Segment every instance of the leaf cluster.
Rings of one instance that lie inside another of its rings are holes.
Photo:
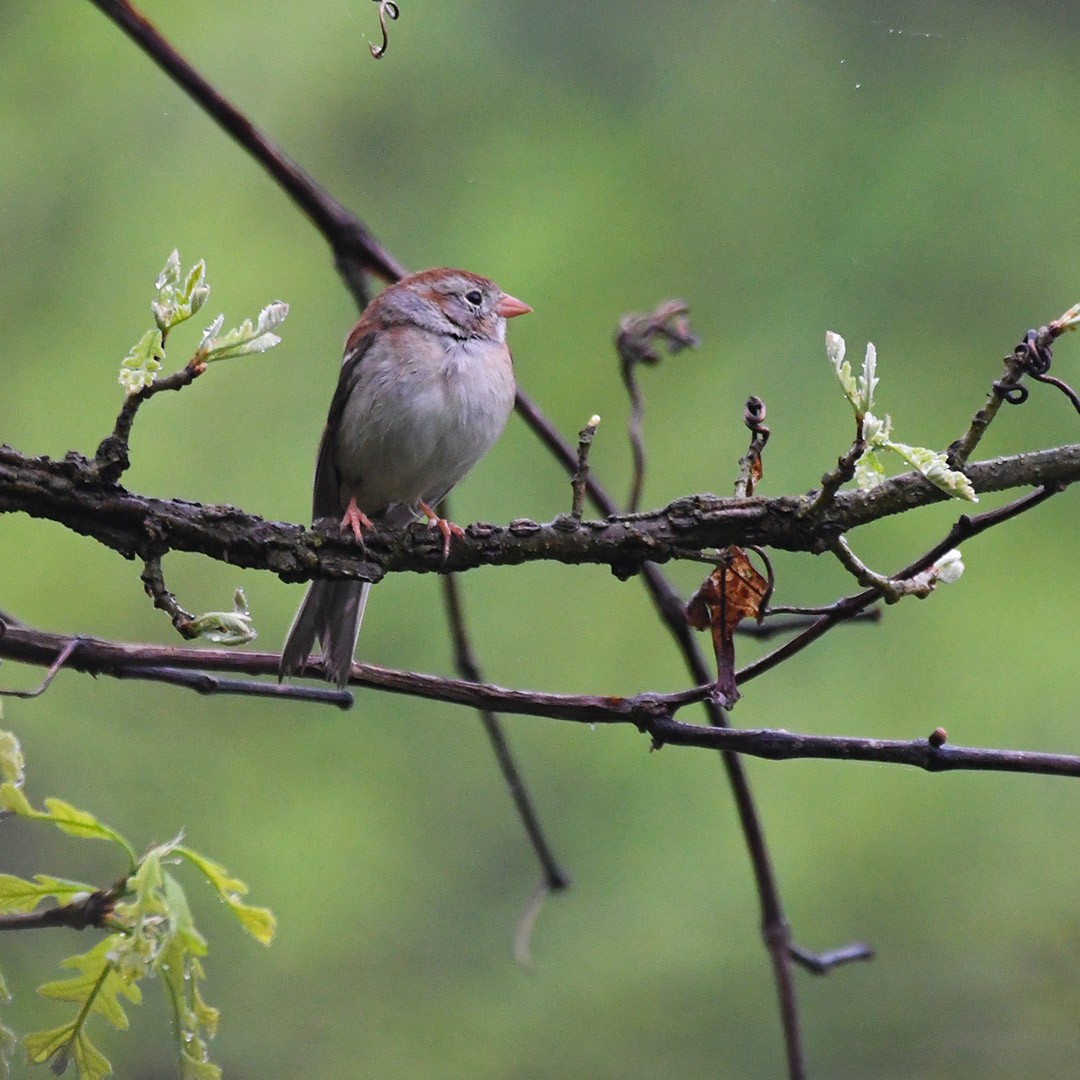
[[[128,396],[136,395],[154,384],[164,363],[166,339],[173,328],[194,316],[210,296],[210,286],[206,279],[205,261],[200,259],[183,275],[179,253],[174,249],[167,259],[155,282],[157,294],[151,305],[155,326],[144,333],[121,362],[119,380]],[[223,333],[224,314],[217,315],[205,330],[195,351],[188,362],[189,367],[202,367],[211,362],[268,351],[282,340],[273,331],[282,324],[288,313],[288,304],[276,301],[263,308],[256,320],[246,319],[238,326]]]
[[[140,1004],[144,979],[160,978],[171,1009],[177,1049],[178,1074],[184,1080],[216,1080],[222,1073],[209,1057],[209,1042],[217,1028],[219,1012],[204,1000],[200,988],[209,944],[196,927],[186,894],[173,869],[183,863],[195,868],[251,937],[265,945],[271,942],[277,925],[271,911],[244,902],[248,887],[219,864],[183,844],[180,837],[152,846],[140,856],[125,838],[91,814],[55,797],[44,799],[44,809],[35,809],[23,792],[24,760],[16,737],[0,731],[0,813],[55,825],[64,834],[80,839],[105,841],[122,851],[126,869],[115,883],[104,890],[86,883],[40,874],[29,880],[0,873],[0,915],[26,918],[26,925],[98,926],[108,934],[90,949],[62,960],[62,966],[77,974],[38,986],[41,996],[74,1006],[74,1014],[58,1026],[26,1034],[21,1041],[27,1060],[33,1064],[47,1063],[58,1076],[74,1063],[79,1080],[101,1080],[112,1072],[110,1063],[97,1046],[89,1022],[95,1015],[119,1031],[130,1026],[124,1003]],[[0,1024],[0,1080],[6,1077],[10,1059],[18,1040],[14,1033]],[[9,996],[0,976],[0,999]]]

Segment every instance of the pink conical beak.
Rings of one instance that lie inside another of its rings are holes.
[[[495,308],[496,313],[503,318],[510,318],[529,313],[533,310],[529,305],[505,293],[501,293]]]

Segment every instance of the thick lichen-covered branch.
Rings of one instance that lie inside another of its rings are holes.
[[[842,535],[872,521],[944,500],[945,494],[914,472],[894,478],[869,491],[840,492],[825,508],[812,509],[816,495],[737,499],[704,494],[687,496],[653,511],[589,521],[563,516],[544,524],[521,518],[503,526],[478,523],[468,527],[443,560],[439,539],[419,525],[399,532],[373,531],[361,551],[348,536],[267,520],[234,507],[150,498],[102,481],[89,461],[71,453],[62,460],[28,457],[8,447],[0,448],[0,512],[17,512],[55,521],[132,559],[159,556],[170,550],[194,552],[241,567],[268,570],[291,582],[320,577],[378,579],[390,572],[458,572],[482,566],[514,565],[535,561],[608,565],[621,578],[639,571],[643,564],[695,558],[733,544],[820,553]],[[1080,479],[1080,445],[971,463],[965,470],[977,492],[1036,486],[1064,487]]]

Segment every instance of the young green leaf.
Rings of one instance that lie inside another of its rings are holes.
[[[102,823],[87,811],[80,810],[59,799],[51,797],[43,801],[48,812],[43,818],[53,821],[61,831],[71,836],[90,839],[98,839],[111,842],[121,847],[129,857],[133,865],[138,862],[133,849],[123,837],[114,830]]]
[[[0,787],[0,811],[8,811],[24,817],[34,818],[37,814],[20,788],[10,781],[5,781]]]
[[[77,1021],[46,1031],[28,1033],[23,1039],[23,1046],[28,1061],[32,1064],[40,1064],[49,1061],[51,1071],[60,1076],[74,1059],[79,1080],[103,1080],[112,1073],[110,1061],[90,1042],[83,1026]]]
[[[159,293],[174,290],[180,279],[181,264],[178,249],[173,249],[156,280],[155,285]]]
[[[153,849],[144,856],[135,872],[128,878],[126,898],[114,906],[114,916],[126,927],[126,933],[118,936],[111,949],[110,961],[126,979],[133,980],[151,974],[161,952],[172,933],[170,914],[161,892],[163,877],[159,849]]]
[[[38,987],[38,993],[47,998],[74,1003],[80,1006],[80,1016],[87,1018],[93,1014],[99,1015],[114,1028],[125,1031],[129,1026],[128,1017],[119,1000],[121,995],[134,1004],[140,1004],[142,1000],[141,990],[133,982],[123,978],[112,963],[110,952],[122,935],[114,934],[104,939],[87,952],[69,957],[62,961],[62,967],[76,970],[78,974],[72,978],[50,982]]]
[[[234,594],[234,612],[207,612],[192,620],[192,629],[196,635],[218,644],[229,646],[244,645],[257,637],[243,590],[238,588]]]
[[[290,308],[284,302],[275,302],[262,309],[254,326],[249,318],[238,327],[223,334],[220,333],[225,317],[220,314],[204,332],[194,358],[196,362],[208,363],[224,359],[266,351],[279,343],[281,338],[273,332],[285,319]]]
[[[133,347],[120,364],[119,381],[128,396],[132,396],[153,383],[161,368],[164,357],[163,341],[161,329],[156,328],[147,331]]]
[[[32,1063],[50,1062],[51,1069],[58,1075],[74,1060],[80,1080],[101,1080],[112,1072],[109,1062],[90,1040],[86,1022],[96,1013],[117,1029],[127,1029],[127,1016],[119,1000],[121,995],[136,1005],[142,1000],[137,986],[121,977],[111,962],[110,949],[121,935],[115,934],[104,939],[85,953],[70,957],[63,961],[63,966],[77,970],[79,974],[70,979],[45,984],[37,991],[44,996],[78,1005],[77,1014],[72,1021],[51,1030],[27,1034],[23,1041],[28,1060]]]
[[[178,1062],[181,1076],[207,1077],[220,1075],[220,1070],[210,1062],[207,1042],[216,1032],[219,1016],[218,1010],[208,1005],[201,996],[199,985],[204,976],[199,957],[207,951],[205,941],[195,929],[183,889],[171,874],[165,873],[164,890],[173,917],[174,935],[163,952],[159,967],[173,1010],[179,1050]]]
[[[159,294],[151,306],[157,326],[164,336],[174,326],[191,317],[202,307],[209,295],[211,289],[205,280],[205,263],[200,259],[189,271],[181,287],[180,261],[178,251],[173,249],[155,283]]]
[[[32,882],[8,874],[0,874],[0,912],[9,913],[25,913],[34,910],[43,900],[53,899],[59,904],[67,904],[87,893],[92,893],[95,888],[84,883],[55,878],[44,875],[36,875]]]
[[[875,450],[867,449],[856,463],[854,479],[857,488],[861,490],[870,490],[882,483],[886,477],[886,471],[882,462]]]
[[[846,346],[841,336],[830,331],[826,335],[826,351],[835,373],[861,424],[861,432],[867,448],[856,464],[854,480],[860,489],[873,488],[885,478],[885,471],[880,458],[880,452],[887,451],[893,452],[937,487],[951,496],[974,502],[978,501],[974,488],[964,473],[950,469],[946,454],[894,441],[891,437],[892,422],[889,416],[879,419],[870,410],[879,380],[876,375],[876,349],[872,343],[868,343],[862,373],[857,380],[852,374],[850,364],[844,359]]]
[[[32,820],[50,821],[68,835],[84,838],[107,840],[120,846],[128,856],[132,868],[139,862],[133,849],[121,835],[99,821],[89,812],[78,810],[62,800],[50,797],[45,800],[46,811],[35,810],[20,789],[10,782],[0,785],[0,809],[5,809]]]
[[[1080,324],[1080,302],[1071,307],[1057,319],[1053,323],[1061,332],[1076,330]]]
[[[876,347],[868,342],[862,373],[858,379],[854,377],[850,363],[845,360],[846,344],[842,336],[829,330],[826,334],[826,352],[835,374],[857,417],[860,418],[872,408],[874,392],[879,381],[876,376]]]
[[[175,850],[176,854],[187,859],[200,870],[246,931],[260,943],[266,945],[271,943],[276,932],[276,919],[269,909],[257,907],[243,903],[240,898],[248,893],[248,886],[241,880],[230,876],[225,868],[189,848],[178,846]]]
[[[22,786],[24,780],[25,762],[19,741],[13,733],[6,731],[0,731],[0,778],[18,787]]]
[[[946,454],[919,447],[912,447],[902,443],[889,441],[887,448],[895,453],[933,484],[951,496],[973,502],[978,502],[978,497],[968,477],[964,473],[950,469]]]

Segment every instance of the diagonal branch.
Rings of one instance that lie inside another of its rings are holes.
[[[367,300],[367,287],[362,274],[370,271],[391,282],[404,275],[405,269],[373,236],[357,217],[331,196],[273,142],[259,131],[248,118],[219,93],[157,30],[128,0],[90,0],[93,4],[126,33],[197,104],[270,174],[330,244],[339,271],[353,293],[364,304]]]

